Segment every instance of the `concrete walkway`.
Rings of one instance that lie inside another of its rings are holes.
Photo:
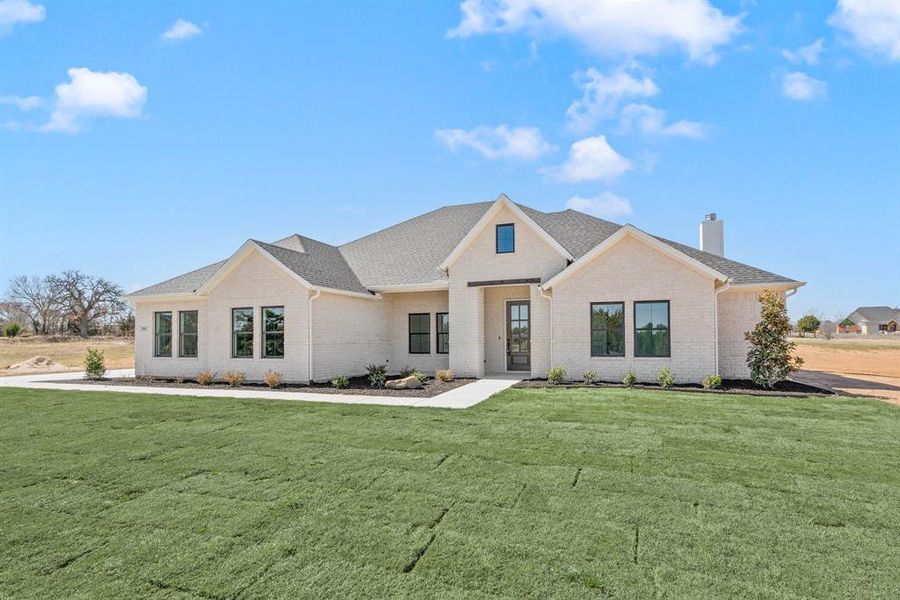
[[[83,377],[83,373],[69,372],[53,374],[35,374],[6,377],[0,377],[0,387],[12,387],[37,389],[117,392],[126,393],[205,397],[259,399],[396,406],[435,407],[461,409],[468,408],[482,402],[492,395],[510,387],[522,379],[522,377],[501,375],[489,376],[430,398],[401,397],[300,392],[283,392],[262,390],[183,388],[92,384],[84,383],[62,383]],[[108,371],[107,377],[134,377],[134,369]]]

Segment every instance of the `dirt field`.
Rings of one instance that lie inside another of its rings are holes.
[[[886,398],[900,405],[900,335],[881,338],[844,338],[828,340],[821,338],[807,338],[795,339],[798,345],[798,354],[805,360],[804,369],[795,378],[803,382],[828,386],[848,393]]]
[[[58,372],[59,369],[35,371],[20,370],[12,371],[8,370],[9,366],[29,359],[36,356],[45,356],[66,366],[68,370],[81,370],[84,356],[88,348],[94,348],[104,351],[107,369],[129,368],[134,367],[133,338],[97,337],[86,340],[77,337],[57,336],[31,336],[15,338],[0,338],[0,375],[20,375],[32,372]]]

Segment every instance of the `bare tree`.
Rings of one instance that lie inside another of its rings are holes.
[[[22,274],[9,280],[8,300],[18,305],[27,316],[35,333],[49,334],[48,329],[58,322],[59,312],[63,305],[62,300],[50,284],[50,278],[28,277]]]
[[[92,324],[116,314],[125,309],[126,305],[122,298],[123,292],[122,288],[118,285],[101,278],[87,275],[77,270],[72,270],[48,277],[52,290],[59,296],[70,315],[72,321],[78,324],[80,336],[84,338],[89,336]]]

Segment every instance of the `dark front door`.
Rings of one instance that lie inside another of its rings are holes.
[[[507,305],[507,370],[530,371],[530,303],[526,301],[509,301]]]

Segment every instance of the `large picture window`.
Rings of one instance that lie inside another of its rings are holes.
[[[284,307],[262,307],[263,327],[263,349],[262,354],[264,358],[284,358]]]
[[[449,313],[436,313],[436,353],[441,354],[449,354]]]
[[[634,356],[639,357],[670,357],[670,310],[669,301],[652,301],[650,302],[635,302],[634,306],[635,340],[635,347]]]
[[[232,310],[232,357],[237,358],[253,358],[253,308],[236,308]]]
[[[156,312],[154,315],[154,357],[172,357],[172,312]]]
[[[590,303],[591,350],[591,356],[595,357],[614,356],[624,356],[624,343],[625,329],[624,306],[623,302],[615,303]]]
[[[181,311],[179,314],[179,357],[198,357],[198,311]]]
[[[511,253],[515,252],[515,228],[514,224],[500,224],[496,226],[496,253]]]
[[[430,317],[429,313],[415,313],[409,315],[409,354],[430,354]]]

